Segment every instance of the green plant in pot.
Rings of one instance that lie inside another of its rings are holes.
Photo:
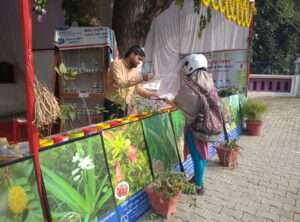
[[[168,218],[176,212],[176,207],[182,193],[189,194],[196,194],[196,189],[195,185],[189,183],[186,177],[183,173],[175,172],[167,172],[165,173],[159,174],[156,178],[150,185],[145,188],[147,194],[153,211],[157,214],[165,218]]]
[[[242,112],[243,116],[246,120],[247,130],[248,134],[252,136],[259,136],[261,133],[262,123],[262,118],[264,113],[267,112],[267,107],[266,103],[261,100],[249,99],[243,104],[242,108]]]
[[[220,144],[217,148],[217,152],[220,162],[221,165],[224,166],[234,168],[238,167],[237,166],[238,160],[238,156],[240,152],[240,146],[238,145],[236,140],[232,140],[234,141],[227,141],[224,143]]]

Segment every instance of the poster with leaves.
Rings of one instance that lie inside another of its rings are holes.
[[[145,143],[143,133],[141,122],[136,122],[103,131],[104,145],[106,151],[109,168],[112,179],[112,182],[115,193],[115,197],[118,204],[122,203],[134,194],[142,189],[152,181],[152,176],[149,163],[149,160]]]
[[[175,138],[170,120],[168,112],[163,114],[154,116],[150,118],[143,120],[143,124],[144,128],[145,136],[149,150],[151,160],[152,164],[153,170],[155,174],[167,171],[171,171],[176,169],[180,162],[178,157],[176,143]]]
[[[98,222],[115,208],[112,189],[105,161],[101,138],[99,135],[69,143],[40,152],[40,162],[46,190],[49,204],[53,221],[81,221]]]
[[[184,158],[184,136],[185,118],[183,112],[179,110],[172,112],[171,113],[171,120],[173,125],[175,137],[177,144],[178,149],[180,157],[183,162]]]
[[[239,105],[240,99],[239,101],[240,96],[238,95],[233,95],[233,96],[222,98],[222,106],[224,118],[225,123],[227,131],[229,132],[233,130],[240,124],[241,118]]]
[[[35,172],[34,168],[33,159],[29,158],[4,166],[0,168],[0,222],[37,222],[44,221],[39,198],[37,185]]]

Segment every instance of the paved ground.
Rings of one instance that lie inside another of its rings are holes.
[[[219,167],[216,161],[210,161],[206,176],[206,195],[196,198],[196,206],[190,206],[192,197],[185,196],[178,207],[176,215],[168,220],[165,220],[149,215],[140,221],[203,222],[201,221],[218,222],[258,222],[262,221],[269,222],[292,222],[290,221],[300,222],[300,99],[268,99],[267,101],[270,105],[270,110],[266,118],[263,134],[261,137],[251,137],[243,136],[240,141],[240,144],[243,148],[239,161],[239,165],[237,169],[231,170],[225,168]]]

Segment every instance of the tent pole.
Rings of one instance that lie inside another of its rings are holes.
[[[23,41],[24,67],[25,82],[26,100],[27,125],[27,129],[30,149],[30,153],[33,155],[37,180],[39,193],[45,216],[49,215],[44,211],[48,212],[44,192],[41,175],[39,160],[39,134],[37,129],[33,124],[35,113],[35,103],[34,84],[35,80],[33,60],[32,47],[32,11],[31,0],[19,0],[19,4],[21,16],[20,15],[21,20]]]

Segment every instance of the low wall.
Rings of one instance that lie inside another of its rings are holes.
[[[253,96],[298,96],[300,95],[299,80],[299,75],[273,75],[255,74],[251,74],[250,77],[248,87],[250,97]]]

